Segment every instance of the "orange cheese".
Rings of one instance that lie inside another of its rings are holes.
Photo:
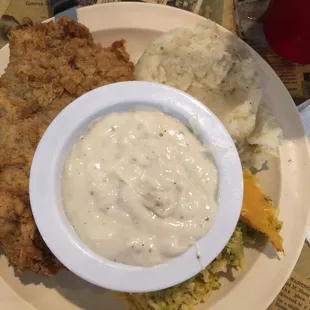
[[[243,203],[240,220],[244,222],[254,229],[263,233],[267,236],[274,247],[278,251],[283,251],[283,240],[279,233],[282,226],[282,222],[278,220],[277,214],[272,202],[267,196],[265,196],[261,189],[257,178],[253,175],[248,170],[244,169],[243,171],[244,189],[244,194]]]

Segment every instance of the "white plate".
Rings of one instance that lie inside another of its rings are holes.
[[[263,188],[281,208],[280,217],[284,222],[282,233],[286,255],[279,260],[270,245],[265,245],[262,252],[254,250],[246,250],[246,267],[244,271],[235,274],[236,278],[232,281],[225,280],[222,288],[211,297],[207,304],[201,305],[197,309],[225,310],[229,309],[248,310],[261,310],[267,308],[283,286],[295,265],[303,245],[306,232],[310,194],[309,188],[310,180],[310,166],[307,140],[296,108],[288,92],[276,74],[258,54],[248,47],[259,68],[264,90],[264,99],[273,112],[283,129],[285,138],[280,151],[282,159],[270,162],[270,169],[259,175]],[[7,310],[36,309],[41,310],[52,310],[56,309],[67,310],[79,309],[96,310],[123,310],[121,303],[112,297],[111,293],[90,285],[64,270],[51,279],[26,272],[19,277],[14,274],[14,270],[8,266],[6,259],[2,256],[0,263],[0,308]],[[202,17],[181,10],[159,5],[132,3],[119,3],[117,4],[106,4],[84,8],[78,11],[79,21],[89,27],[93,34],[95,39],[106,45],[123,37],[128,41],[127,48],[135,62],[149,43],[160,34],[173,28],[185,26],[190,27],[195,25]],[[0,71],[4,72],[9,56],[9,50],[7,46],[0,51]]]

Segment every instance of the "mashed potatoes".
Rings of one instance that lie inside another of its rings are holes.
[[[233,138],[235,142],[244,165],[260,169],[268,159],[270,155],[277,156],[279,143],[282,132],[275,120],[270,114],[269,110],[262,106],[262,94],[256,69],[252,58],[236,39],[219,31],[215,23],[206,20],[192,29],[177,28],[157,38],[144,52],[135,68],[135,75],[138,80],[154,81],[172,86],[182,90],[194,96],[208,106],[221,120]]]

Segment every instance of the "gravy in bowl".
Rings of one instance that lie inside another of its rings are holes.
[[[130,265],[149,266],[158,264],[183,253],[211,229],[216,213],[217,169],[207,148],[185,125],[175,118],[156,110],[135,110],[127,112],[112,113],[94,123],[87,132],[76,141],[65,163],[62,181],[63,204],[67,216],[81,240],[97,253],[110,260]]]

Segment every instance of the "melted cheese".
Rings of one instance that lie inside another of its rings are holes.
[[[258,182],[257,178],[248,171],[249,170],[243,169],[244,189],[244,194],[242,210],[240,219],[251,227],[263,233],[267,236],[274,247],[279,251],[283,251],[283,240],[279,233],[282,226],[282,222],[278,220],[276,211],[273,205],[271,200],[263,193]]]

